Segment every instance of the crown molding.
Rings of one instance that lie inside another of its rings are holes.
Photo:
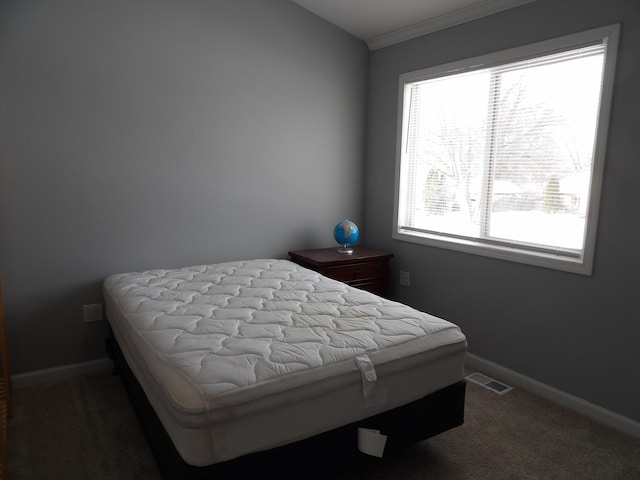
[[[469,6],[446,14],[392,31],[388,33],[376,36],[366,40],[369,50],[375,50],[454,26],[474,20],[535,1],[536,0],[487,0],[487,1]]]

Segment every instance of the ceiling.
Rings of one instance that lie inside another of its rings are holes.
[[[535,0],[291,0],[304,8],[323,18],[355,36],[365,41],[372,50],[479,18],[527,3]]]

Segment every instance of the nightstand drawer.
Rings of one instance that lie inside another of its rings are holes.
[[[365,290],[370,292],[381,296],[385,296],[387,292],[387,285],[386,280],[382,279],[376,279],[374,280],[367,280],[360,282],[357,281],[353,282],[349,282],[348,285]]]
[[[382,262],[366,262],[368,263],[363,263],[329,267],[327,269],[327,276],[345,282],[351,282],[359,280],[371,279],[384,277],[385,273],[385,269]]]
[[[388,279],[389,261],[394,255],[385,251],[372,249],[359,246],[355,246],[352,254],[339,253],[337,248],[331,248],[308,250],[290,251],[289,255],[292,261],[302,266],[318,272],[326,276],[353,286],[385,297],[388,292]]]

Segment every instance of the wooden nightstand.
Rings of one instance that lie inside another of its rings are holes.
[[[346,254],[338,253],[337,247],[330,248],[287,252],[292,261],[300,265],[318,272],[326,276],[346,283],[352,286],[383,296],[388,295],[389,269],[389,260],[394,256],[390,252],[360,247],[353,247],[354,251],[352,254]]]

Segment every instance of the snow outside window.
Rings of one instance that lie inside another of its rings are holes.
[[[398,148],[396,171],[396,203],[393,238],[586,274],[591,273],[612,86],[618,30],[616,25],[494,54],[400,75]]]

